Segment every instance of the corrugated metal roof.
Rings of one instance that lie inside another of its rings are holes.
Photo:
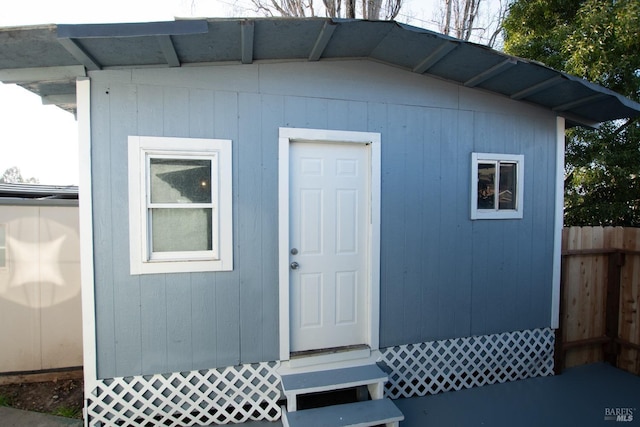
[[[56,186],[36,184],[10,183],[0,183],[0,198],[40,199],[78,199],[78,186]]]
[[[0,81],[19,84],[43,97],[45,103],[53,103],[71,111],[75,110],[75,78],[86,75],[86,71],[118,67],[179,66],[186,64],[228,62],[249,63],[262,60],[303,60],[310,61],[353,58],[366,58],[459,84],[493,92],[555,111],[572,122],[591,125],[608,120],[640,116],[640,105],[607,89],[532,61],[507,55],[484,46],[455,39],[427,30],[390,21],[373,21],[314,18],[305,19],[275,18],[180,20],[165,22],[44,26],[0,29]]]

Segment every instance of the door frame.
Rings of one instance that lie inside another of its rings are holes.
[[[285,361],[290,359],[290,293],[289,252],[290,248],[289,233],[289,214],[290,188],[289,153],[291,143],[295,142],[368,144],[370,148],[370,169],[368,174],[370,182],[370,223],[367,228],[368,238],[367,256],[369,268],[367,276],[368,282],[368,294],[366,305],[368,310],[367,327],[367,345],[373,350],[379,349],[380,302],[380,205],[381,183],[381,133],[294,128],[281,127],[279,131],[279,147],[278,174],[279,206],[278,220],[279,230],[279,248],[278,252],[279,274],[279,337],[280,360]]]

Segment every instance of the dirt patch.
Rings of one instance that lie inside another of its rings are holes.
[[[19,409],[46,413],[75,418],[81,418],[83,405],[83,381],[80,379],[64,379],[51,381],[0,385],[0,404],[13,407]]]

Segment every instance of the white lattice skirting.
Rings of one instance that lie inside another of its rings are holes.
[[[446,340],[390,347],[382,350],[383,361],[391,371],[385,392],[386,396],[394,399],[403,397],[422,396],[430,394],[522,379],[531,377],[553,375],[553,351],[555,338],[552,328],[539,329]]]
[[[275,421],[282,416],[278,401],[281,396],[281,380],[277,372],[279,362],[258,363],[212,370],[98,380],[86,403],[86,418],[88,426],[194,426],[237,423],[253,420]],[[405,345],[381,349],[382,360],[390,370],[385,394],[392,399],[431,394],[539,376],[553,375],[553,358],[554,334],[552,328],[539,329]]]
[[[278,362],[229,367],[222,369],[177,373],[162,375],[138,376],[100,380],[86,403],[86,417],[88,426],[188,426],[237,423],[253,420],[275,421],[281,417],[281,411],[277,403],[280,396],[280,378],[276,372]]]

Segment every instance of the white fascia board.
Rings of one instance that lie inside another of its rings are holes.
[[[562,243],[563,220],[564,206],[564,170],[565,162],[564,158],[565,154],[565,119],[559,116],[556,121],[556,159],[555,182],[555,201],[554,224],[553,261],[552,283],[551,306],[551,315],[550,324],[552,329],[558,329],[559,325],[560,295]]]
[[[57,81],[73,81],[81,77],[86,77],[86,71],[84,66],[79,65],[75,66],[68,66],[46,67],[32,68],[6,69],[0,70],[0,81],[6,84],[12,84],[36,82]]]
[[[80,235],[81,275],[81,290],[83,333],[83,363],[85,391],[94,389],[97,381],[97,359],[94,272],[93,229],[92,201],[91,140],[90,82],[87,77],[78,78],[76,85],[78,112],[77,111],[79,152],[79,213]]]

